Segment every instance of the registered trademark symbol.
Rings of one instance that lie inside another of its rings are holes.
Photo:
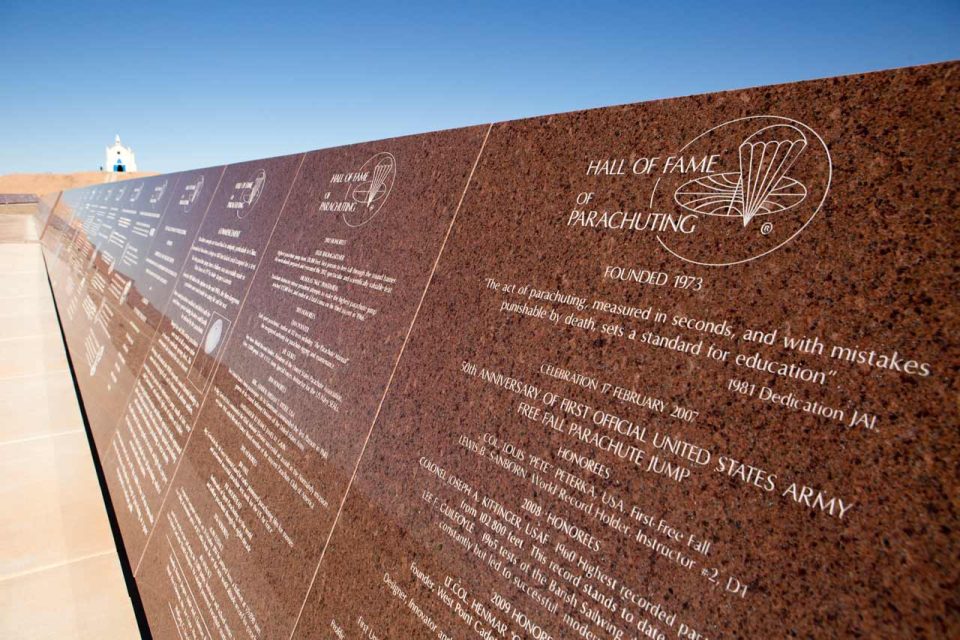
[[[770,222],[766,222],[761,226],[760,230],[761,234],[765,236],[770,234],[773,230],[773,224]]]

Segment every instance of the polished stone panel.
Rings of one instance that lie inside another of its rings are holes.
[[[59,190],[58,192],[43,194],[38,198],[37,208],[34,215],[35,219],[35,228],[38,240],[42,237],[51,214],[62,194]]]
[[[952,637],[960,623],[950,605],[960,569],[956,566],[957,323],[957,63],[613,107],[394,139],[71,191],[54,200],[43,235],[44,255],[123,539],[156,637],[489,638]],[[0,369],[45,372],[43,343],[25,359],[0,344]],[[155,207],[125,206],[149,193],[161,193]],[[17,315],[0,321],[22,332]]]
[[[476,128],[351,146],[308,154],[268,247],[212,385],[174,481],[136,579],[145,589],[145,606],[159,635],[177,635],[194,608],[180,580],[198,587],[211,602],[200,606],[199,617],[212,625],[215,611],[232,634],[259,628],[264,637],[288,637],[400,351],[488,128]],[[229,583],[198,570],[200,566],[220,566],[231,575]],[[216,522],[228,523],[228,530],[211,531]]]
[[[139,558],[192,433],[199,410],[222,351],[300,165],[301,154],[228,166],[215,182],[203,174],[184,181],[165,224],[187,224],[176,216],[191,216],[200,210],[203,191],[212,190],[214,194],[179,271],[163,316],[109,444],[114,456],[104,467],[111,494],[125,497],[117,516],[132,563]],[[268,177],[254,199],[243,207],[234,206],[245,182],[262,170]],[[144,279],[145,300],[161,295],[158,289],[150,290],[150,281]]]
[[[82,394],[88,401],[88,418],[98,446],[108,447],[118,424],[119,413],[115,398],[128,398],[149,350],[179,273],[223,171],[222,166],[198,171],[133,181],[120,195],[120,202],[112,195],[108,204],[99,206],[118,219],[107,233],[101,224],[97,236],[108,239],[92,259],[93,276],[84,278],[85,287],[78,287],[71,301],[82,300],[77,304],[67,303],[68,343],[84,345],[75,366]],[[190,207],[180,203],[185,193],[191,194]],[[77,308],[88,310],[87,314],[70,315]],[[71,340],[70,331],[82,336]],[[206,188],[192,188],[199,184]]]
[[[314,583],[295,637],[459,637],[490,631],[494,637],[949,637],[959,621],[947,604],[958,576],[954,498],[957,494],[957,246],[956,187],[957,65],[950,65],[664,101],[495,125]]]

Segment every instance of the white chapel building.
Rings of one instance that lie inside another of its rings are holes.
[[[122,145],[120,136],[116,135],[114,144],[106,148],[105,162],[103,169],[110,172],[136,172],[137,168],[134,151],[129,147]]]

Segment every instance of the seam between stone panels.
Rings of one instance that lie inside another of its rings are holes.
[[[468,191],[494,124],[489,124],[487,130],[456,207],[452,218],[438,252],[419,301],[394,364],[367,434],[362,446],[349,482],[345,490],[336,515],[320,555],[317,565],[305,592],[303,601],[290,633],[289,640],[292,640],[308,600],[327,549],[337,526],[348,496],[358,472],[361,461],[373,432],[402,357],[438,266],[466,195]]]
[[[173,294],[184,270],[186,269],[186,261],[189,257],[195,245],[196,238],[199,234],[208,213],[214,202],[223,178],[229,165],[223,165],[218,181],[214,188],[210,200],[208,204],[200,218],[196,233],[185,255],[184,264],[173,280],[170,296],[161,312],[161,318],[160,323],[148,340],[145,358],[138,371],[117,416],[116,422],[114,422],[101,464],[104,466],[112,449],[115,457],[115,461],[118,466],[123,464],[116,445],[116,440],[120,431],[124,417],[139,383],[144,369],[162,328],[163,321],[173,302]],[[172,196],[158,219],[158,230],[160,225],[173,205],[177,189],[186,174],[194,172],[190,171],[180,173],[171,188],[171,192]],[[146,550],[149,541],[155,528],[157,523],[155,522],[149,532],[140,557],[135,567],[131,563],[131,559],[127,553],[126,561],[129,565],[131,576],[135,578],[137,570]],[[104,482],[103,486],[105,494],[105,499],[112,502],[109,492],[106,480],[106,471],[104,468]],[[153,242],[147,247],[145,259],[149,257],[151,248],[153,248]],[[122,534],[118,519],[117,533],[122,540]],[[95,443],[91,438],[91,442],[96,450],[99,457],[99,450]],[[64,333],[64,344],[66,344],[66,338]],[[167,494],[165,492],[163,500],[164,502]],[[171,474],[170,480],[172,483],[173,477]],[[159,509],[157,513],[159,515]]]
[[[113,423],[113,428],[110,433],[110,442],[106,445],[113,448],[116,452],[116,445],[114,442],[120,429],[124,417],[130,404],[130,400],[137,389],[137,383],[140,382],[140,376],[143,372],[143,368],[147,366],[147,361],[150,357],[153,347],[157,340],[157,335],[160,331],[163,325],[163,318],[167,318],[167,312],[173,302],[173,292],[177,290],[177,285],[180,281],[180,277],[186,267],[186,261],[189,257],[197,238],[203,225],[203,221],[207,219],[207,213],[209,213],[217,194],[217,190],[220,189],[220,184],[227,172],[227,166],[225,165],[220,171],[220,176],[217,180],[217,184],[213,188],[213,194],[207,204],[207,208],[203,210],[203,214],[200,218],[200,223],[197,227],[197,233],[191,242],[184,259],[184,263],[176,277],[173,280],[173,286],[170,290],[170,297],[163,309],[157,309],[160,313],[161,319],[156,331],[148,338],[147,351],[139,370],[130,388],[117,416],[117,421]],[[170,198],[160,217],[161,223],[173,204],[174,198]],[[189,172],[183,172],[174,183],[171,193],[175,195],[182,179],[184,174]],[[153,242],[147,248],[146,257],[150,258],[150,251],[153,247]],[[117,463],[119,464],[120,458],[118,454]]]
[[[143,371],[161,328],[163,320],[161,319],[158,327],[149,338],[145,357],[124,402],[113,426],[107,449],[115,448],[115,441],[123,420]],[[179,281],[183,271],[186,267],[186,261],[194,247],[196,237],[199,233],[207,214],[212,206],[228,165],[224,165],[219,178],[207,207],[202,214],[196,233],[185,256],[185,263],[173,281],[170,297],[161,312],[161,318],[165,318],[173,299],[173,294]],[[172,204],[174,199],[172,196],[160,217],[161,223]],[[172,194],[175,194],[183,175],[181,175],[174,184],[172,188]],[[146,252],[146,257],[149,258],[150,250],[153,246],[152,242]]]
[[[165,536],[167,543],[170,548],[170,552],[176,565],[176,569],[182,576],[183,581],[186,586],[191,599],[193,602],[193,608],[200,610],[200,604],[193,592],[189,579],[182,567],[175,548],[170,540],[169,536]],[[201,614],[200,619],[206,633],[206,638],[214,638],[210,632],[204,616]],[[178,633],[183,638],[179,624],[177,624],[176,616],[174,614],[174,620]],[[168,606],[171,604],[168,599]]]
[[[164,506],[176,479],[180,466],[187,456],[189,445],[196,430],[198,419],[214,386],[214,382],[222,361],[222,355],[221,360],[217,362],[211,374],[210,383],[200,401],[188,435],[161,502],[157,510],[157,518],[148,536],[136,566],[133,571],[135,578],[144,558],[153,535],[159,525]],[[301,159],[294,176],[260,256],[256,266],[253,271],[254,275],[250,282],[238,307],[236,316],[225,340],[221,353],[225,354],[233,337],[237,322],[240,318],[247,298],[254,285],[263,258],[270,246],[272,239],[297,180],[307,154],[303,153]],[[188,259],[196,241],[196,237],[187,254]],[[224,167],[221,182],[224,175],[228,167]],[[203,221],[197,233],[199,237]],[[214,201],[213,197],[207,211]],[[180,273],[186,269],[186,263]]]

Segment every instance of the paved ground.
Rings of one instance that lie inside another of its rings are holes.
[[[0,213],[0,639],[139,638],[139,634],[118,559],[65,354],[36,233],[30,216]]]

